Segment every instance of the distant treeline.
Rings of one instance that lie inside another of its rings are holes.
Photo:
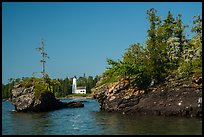
[[[72,94],[72,82],[73,78],[65,78],[64,80],[62,79],[56,79],[61,83],[59,84],[54,86],[54,90],[56,98],[57,97],[65,97],[67,95]],[[85,93],[91,93],[91,88],[95,87],[96,84],[99,79],[99,76],[94,77],[90,76],[86,77],[87,76],[85,76],[77,78],[77,86],[86,86],[86,90],[87,92]]]
[[[64,97],[70,94],[72,94],[72,78],[65,77],[67,78],[63,79],[54,79],[55,81],[59,81],[53,87],[53,91],[56,97]],[[21,78],[14,79],[10,78],[9,81],[9,83],[7,84],[2,84],[2,99],[9,98],[11,98],[12,94],[12,89],[14,85],[22,81],[28,81],[32,78],[30,77],[23,77]],[[91,93],[91,88],[93,88],[96,84],[99,79],[99,76],[91,77],[93,76],[88,76],[88,77],[84,75],[85,76],[77,78],[77,86],[86,86],[87,93]]]

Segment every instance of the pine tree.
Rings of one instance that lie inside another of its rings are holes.
[[[160,77],[161,71],[160,66],[162,62],[161,61],[159,56],[160,52],[157,36],[157,30],[160,25],[161,25],[161,21],[159,17],[156,15],[157,11],[153,8],[151,8],[151,9],[147,11],[149,21],[150,25],[150,29],[146,32],[148,32],[148,38],[146,42],[147,48],[146,46],[146,50],[148,58],[149,59],[147,64],[150,70],[149,69],[150,74],[152,77],[153,81],[160,81]]]

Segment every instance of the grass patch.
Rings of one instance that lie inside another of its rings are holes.
[[[74,97],[88,97],[92,94],[88,93],[86,94],[70,94],[66,96],[67,98]]]

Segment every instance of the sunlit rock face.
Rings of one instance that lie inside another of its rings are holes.
[[[35,87],[33,86],[26,88],[19,84],[17,86],[16,84],[12,90],[12,101],[16,111],[25,111],[23,112],[32,111],[36,112],[49,111],[64,108],[85,107],[84,106],[84,104],[80,102],[71,102],[65,103],[67,102],[61,102],[55,98],[54,94],[51,92],[47,91],[40,94],[36,97],[36,96],[33,90],[34,90]]]
[[[182,79],[178,79],[172,76],[168,77],[162,84],[156,85],[144,91],[131,86],[131,85],[127,80],[123,79],[113,83],[106,84],[96,88],[92,89],[92,94],[93,98],[97,99],[100,104],[100,109],[106,111],[115,111],[120,112],[124,114],[137,115],[155,115],[170,116],[193,117],[202,117],[202,77],[200,76],[192,75],[188,78]]]
[[[97,99],[100,104],[100,108],[101,110],[110,111],[121,111],[119,112],[129,111],[130,107],[134,106],[138,104],[141,97],[141,95],[145,93],[144,90],[138,90],[137,88],[133,88],[130,84],[128,80],[124,79],[122,79],[118,82],[111,83],[104,85],[103,85],[94,89],[92,89],[92,94],[93,98]]]

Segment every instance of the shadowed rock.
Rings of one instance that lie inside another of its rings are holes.
[[[48,91],[42,93],[36,97],[34,91],[34,86],[32,86],[28,88],[22,87],[22,85],[18,84],[20,85],[15,85],[12,91],[12,102],[14,106],[16,111],[25,111],[23,112],[32,111],[37,112],[48,111],[65,108],[75,108],[84,107],[84,104],[81,102],[61,102],[61,101],[56,99],[53,93]]]

